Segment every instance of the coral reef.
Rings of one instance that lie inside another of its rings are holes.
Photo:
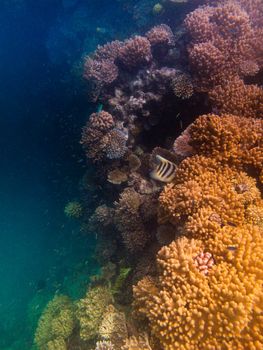
[[[103,315],[107,306],[111,303],[112,299],[111,294],[107,288],[101,286],[92,288],[87,292],[86,296],[78,301],[77,306],[76,316],[79,321],[80,325],[80,338],[86,341],[90,340],[96,337],[99,331],[99,328],[102,321]]]
[[[39,320],[37,328],[35,334],[35,338],[34,340],[39,350],[55,350],[57,349],[62,350],[67,349],[67,340],[71,335],[76,325],[75,312],[73,303],[68,297],[61,295],[57,295],[48,303],[41,316]]]
[[[213,248],[216,263],[209,274],[204,275],[196,266],[194,258],[205,249],[204,242],[182,238],[161,249],[157,257],[157,262],[159,269],[158,279],[153,281],[146,278],[139,282],[134,288],[135,308],[149,319],[153,333],[159,338],[164,349],[192,349],[213,348],[224,348],[228,347],[244,349],[252,348],[254,340],[262,341],[261,337],[262,327],[259,302],[262,297],[262,266],[259,258],[262,254],[263,245],[262,234],[257,228],[247,227],[240,231],[236,229],[235,243],[239,244],[236,252],[227,252],[226,244],[220,253],[215,241]],[[231,231],[225,242],[231,241],[233,236]],[[253,247],[257,247],[255,251],[246,244],[253,241]]]
[[[93,213],[86,218],[90,232],[95,232],[101,261],[104,267],[84,299],[79,300],[77,314],[80,321],[80,335],[83,340],[97,342],[97,348],[148,349],[259,349],[263,346],[262,292],[263,214],[262,186],[263,178],[263,154],[262,33],[263,13],[260,9],[263,1],[223,0],[186,1],[185,5],[172,1],[163,1],[160,8],[155,1],[123,1],[133,12],[146,6],[158,21],[144,36],[140,33],[124,41],[114,41],[100,47],[85,60],[84,77],[91,83],[92,95],[102,108],[99,112],[91,114],[83,130],[81,142],[87,157],[95,163],[100,192],[94,201]],[[189,11],[182,26],[177,26],[177,20],[163,21],[171,25],[159,24],[169,9],[181,7]],[[88,73],[92,61],[99,65],[107,61],[113,68],[102,78]]]
[[[206,89],[226,82],[231,77],[247,75],[254,75],[258,72],[259,68],[257,60],[257,53],[254,44],[258,39],[259,34],[254,28],[253,17],[243,9],[237,1],[229,2],[220,2],[215,6],[207,6],[199,8],[186,16],[185,23],[186,27],[190,34],[193,40],[192,44],[189,48],[190,61],[200,89]],[[244,65],[248,68],[243,70]],[[249,66],[247,62],[250,62]]]
[[[124,343],[125,339],[128,337],[128,333],[126,323],[126,319],[125,314],[117,310],[113,305],[109,305],[103,315],[103,319],[99,328],[99,334],[101,338],[111,342],[116,349],[120,349]]]
[[[134,38],[130,39],[127,40],[120,49],[117,58],[125,68],[130,69],[138,68],[150,62],[152,58],[151,47],[151,45],[147,38],[139,36],[135,36]]]

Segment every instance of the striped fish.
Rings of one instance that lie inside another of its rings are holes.
[[[155,169],[150,173],[150,175],[152,179],[167,183],[171,182],[175,176],[175,172],[176,166],[175,164],[159,155],[156,155],[157,165]]]

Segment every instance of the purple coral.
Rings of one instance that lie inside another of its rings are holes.
[[[171,29],[168,25],[162,24],[161,25],[155,26],[146,33],[146,36],[152,46],[173,46],[175,41],[173,33]]]
[[[111,59],[104,59],[100,60],[92,59],[88,57],[85,61],[84,66],[84,73],[83,75],[85,79],[89,80],[94,81],[100,85],[102,85],[106,84],[106,85],[110,84],[117,79],[118,75],[118,68]]]
[[[126,131],[118,128],[114,128],[106,134],[102,141],[105,144],[104,151],[108,159],[118,159],[123,157],[127,150],[127,148],[126,143],[128,139],[128,135]]]
[[[152,60],[151,45],[148,39],[144,37],[140,36],[136,36],[133,38],[129,39],[125,41],[123,46],[119,49],[118,59],[121,64],[127,68],[130,69],[138,68],[148,63]]]
[[[104,59],[113,61],[117,58],[119,51],[123,44],[121,41],[115,40],[116,41],[109,42],[102,46],[98,46],[93,56],[94,59],[99,60],[104,60]]]

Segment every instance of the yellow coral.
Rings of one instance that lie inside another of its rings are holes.
[[[77,312],[76,314],[80,324],[80,337],[85,341],[93,339],[97,335],[99,331],[99,327],[102,321],[102,318],[106,308],[111,302],[112,298],[111,294],[107,288],[103,287],[95,287],[87,291],[86,296],[78,301],[77,306]]]
[[[101,324],[99,328],[99,335],[104,339],[108,340],[113,344],[116,349],[120,349],[128,335],[128,331],[127,330],[125,314],[124,313],[117,310],[113,305],[109,305],[106,310],[103,316]]]
[[[159,275],[156,281],[145,278],[134,287],[135,305],[137,312],[147,317],[154,335],[159,339],[163,348],[171,350],[178,349],[222,349],[226,348],[247,349],[242,343],[243,338],[246,338],[248,343],[252,343],[255,335],[260,341],[263,325],[260,318],[263,310],[259,302],[263,295],[262,287],[263,279],[263,265],[262,261],[263,245],[262,233],[258,228],[246,227],[242,231],[229,232],[225,244],[221,244],[222,236],[210,246],[215,250],[215,259],[216,263],[208,275],[202,274],[194,264],[194,257],[202,251],[206,250],[204,243],[198,240],[191,240],[184,237],[173,242],[169,246],[163,247],[158,254],[157,261],[159,268]],[[228,251],[227,247],[230,243],[238,246],[236,251]],[[253,330],[249,329],[253,323]],[[255,244],[249,244],[253,240]]]
[[[226,166],[220,166],[215,162],[211,162],[208,158],[206,162],[201,157],[196,156],[184,160],[176,172],[175,183],[170,184],[165,187],[159,198],[160,205],[159,212],[159,223],[169,222],[175,224],[181,223],[186,223],[186,230],[188,234],[195,238],[206,239],[211,233],[216,233],[216,229],[223,225],[238,225],[244,222],[245,208],[260,199],[260,191],[257,189],[255,180],[246,175],[244,172],[238,172]],[[189,175],[188,179],[185,178],[185,174]],[[203,162],[199,163],[200,159]]]
[[[191,125],[189,130],[191,137],[191,143],[198,152],[200,154],[215,158],[217,161],[248,170],[256,170],[259,175],[263,167],[263,120],[242,117],[224,114],[226,115],[219,116],[212,114],[201,116]]]
[[[149,343],[148,335],[145,333],[146,334],[141,334],[137,336],[132,336],[126,339],[125,344],[121,349],[122,350],[152,350],[152,349]]]
[[[67,217],[72,218],[78,219],[82,216],[83,212],[83,210],[82,206],[79,202],[75,201],[73,201],[68,203],[67,203],[64,209],[64,212]]]
[[[72,333],[75,326],[74,306],[71,300],[67,296],[61,295],[57,295],[48,303],[41,316],[39,320],[37,328],[35,334],[35,338],[34,340],[39,349],[40,350],[54,350],[62,350],[66,349],[66,345],[65,340],[69,338]]]

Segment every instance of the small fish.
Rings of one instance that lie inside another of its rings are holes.
[[[175,176],[175,172],[176,166],[175,164],[159,155],[156,156],[157,163],[157,167],[150,173],[151,179],[152,177],[155,181],[156,180],[167,183],[171,182],[174,178]]]
[[[237,249],[237,247],[233,246],[229,246],[226,248],[230,251],[236,251]]]

